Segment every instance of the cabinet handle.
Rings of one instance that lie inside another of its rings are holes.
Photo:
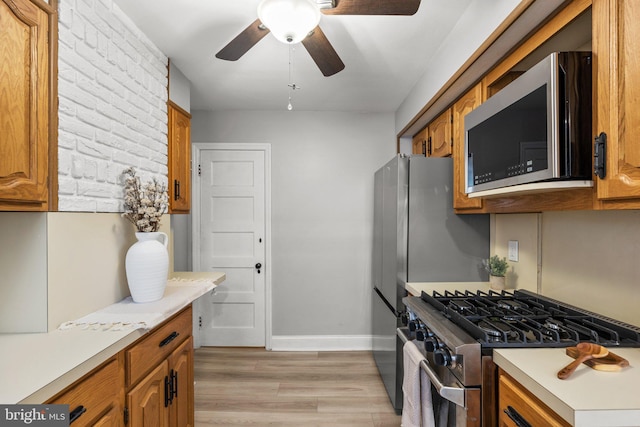
[[[171,400],[173,400],[173,398],[178,396],[178,373],[172,369],[171,371],[171,375],[172,393]]]
[[[174,331],[159,343],[159,347],[162,347],[168,344],[172,341],[179,336],[179,333],[175,331]]]
[[[511,406],[506,406],[508,407],[504,411],[511,420],[515,423],[517,427],[532,427],[530,423],[520,414]]]
[[[165,388],[164,386],[165,391],[165,395],[164,404],[165,408],[169,406],[169,404],[171,401],[171,393],[172,393],[171,389],[170,380],[168,376],[165,376]]]
[[[178,180],[174,180],[174,200],[178,200],[180,197],[180,183]]]
[[[82,415],[86,412],[86,408],[84,406],[80,405],[72,411],[70,412],[69,417],[69,424],[70,424],[77,420]]]

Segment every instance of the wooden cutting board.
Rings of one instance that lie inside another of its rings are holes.
[[[629,366],[629,362],[625,359],[609,351],[608,355],[602,358],[592,359],[586,361],[583,363],[596,370],[603,371],[618,371],[625,367]],[[571,357],[576,358],[579,353],[576,347],[567,347],[566,350],[566,354]]]

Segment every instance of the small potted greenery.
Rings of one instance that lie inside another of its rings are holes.
[[[495,255],[484,261],[483,262],[485,269],[489,272],[490,278],[490,285],[492,289],[501,290],[505,288],[505,277],[508,267],[508,263],[505,257],[501,258]]]

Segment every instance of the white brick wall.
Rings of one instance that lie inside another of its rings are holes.
[[[116,212],[122,211],[121,171],[129,166],[135,166],[144,180],[154,176],[167,183],[167,58],[129,19],[112,0],[59,0],[59,7],[59,192],[59,211]]]

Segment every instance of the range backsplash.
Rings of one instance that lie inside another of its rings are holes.
[[[508,285],[535,291],[539,288],[542,294],[640,327],[640,312],[636,306],[640,298],[640,288],[637,284],[640,277],[640,263],[637,258],[640,251],[640,210],[623,211],[575,211],[547,212],[539,214],[495,214],[493,253],[506,257],[509,240],[519,240],[519,262],[510,262]],[[540,278],[538,282],[538,263],[541,267]]]

